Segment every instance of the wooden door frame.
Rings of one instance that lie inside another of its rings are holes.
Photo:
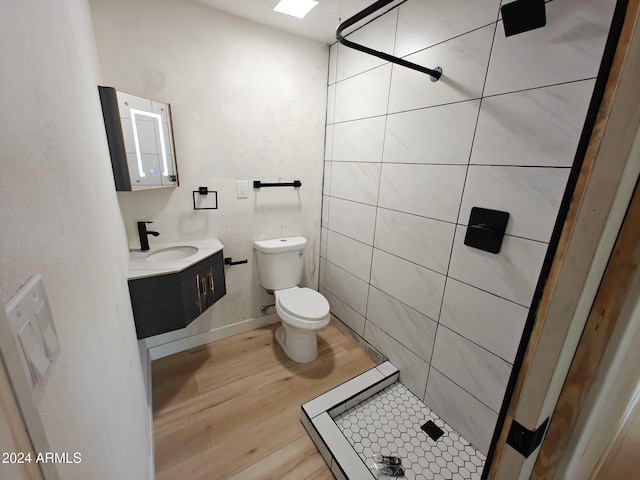
[[[564,459],[564,455],[572,452],[567,449],[583,408],[588,408],[587,399],[593,388],[597,390],[602,380],[598,374],[600,367],[608,367],[605,356],[609,342],[614,338],[614,329],[618,326],[625,328],[629,317],[621,316],[625,307],[636,306],[638,290],[638,275],[640,271],[640,194],[640,183],[636,183],[632,198],[588,318],[553,414],[552,420],[534,467],[532,478],[550,479],[559,471],[560,464]],[[619,343],[613,342],[613,348],[617,347]]]
[[[578,340],[594,298],[621,222],[616,225],[609,218],[620,206],[616,196],[622,183],[636,180],[623,177],[629,156],[640,122],[640,33],[637,24],[640,0],[629,0],[619,38],[595,121],[554,255],[537,309],[533,311],[528,342],[520,346],[519,367],[510,381],[511,397],[506,399],[501,412],[502,426],[495,434],[488,460],[490,464],[484,478],[505,480],[529,477],[521,473],[532,468],[537,456],[526,459],[505,443],[513,420],[534,432],[552,412],[569,368],[571,359],[578,346]],[[557,466],[573,427],[556,425],[557,419],[552,419],[549,428],[550,435],[541,448],[544,453],[531,478],[546,478]],[[575,417],[582,405],[565,397],[560,405],[573,409]],[[556,449],[552,455],[548,454],[551,448]],[[589,372],[590,382],[595,372]]]

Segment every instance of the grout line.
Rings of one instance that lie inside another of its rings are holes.
[[[472,340],[466,337],[460,333],[446,325],[442,324],[441,326],[447,330],[478,347],[495,357],[501,359],[512,367],[513,367],[513,363],[505,359],[499,355],[493,352]]]
[[[492,408],[487,405],[473,394],[453,380],[448,376],[437,368],[435,367],[431,367],[443,376],[448,380],[479,402],[484,406],[490,410],[497,415],[499,415],[499,413],[497,412]]]

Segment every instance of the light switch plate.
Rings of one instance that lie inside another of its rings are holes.
[[[25,373],[32,381],[32,389],[37,402],[51,372],[54,364],[60,353],[60,349],[51,311],[41,275],[37,274],[29,279],[9,301],[5,306],[10,327],[20,355]]]
[[[237,181],[237,199],[244,199],[248,198],[248,181]]]

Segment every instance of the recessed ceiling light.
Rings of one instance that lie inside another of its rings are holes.
[[[318,4],[318,1],[310,0],[280,0],[278,4],[274,7],[274,11],[295,17],[301,19],[314,7]]]

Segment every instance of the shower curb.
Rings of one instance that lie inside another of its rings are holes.
[[[341,480],[371,480],[375,478],[367,467],[349,443],[333,420],[337,416],[359,403],[398,381],[399,377],[399,371],[391,362],[387,361],[307,402],[301,406],[301,421],[311,439],[336,479]]]

